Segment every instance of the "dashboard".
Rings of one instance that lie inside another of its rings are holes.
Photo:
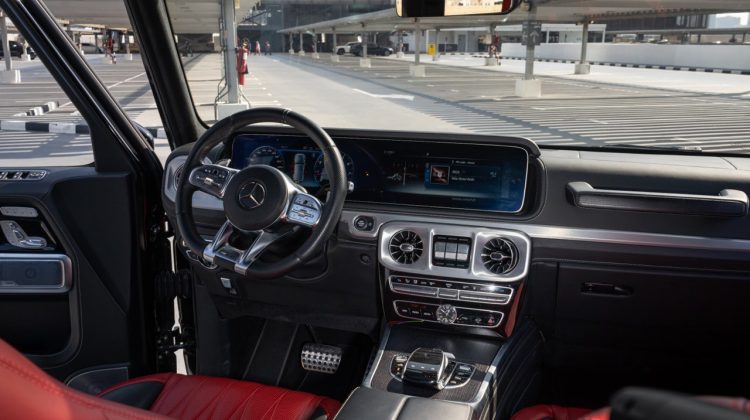
[[[337,144],[342,154],[349,182],[354,186],[347,198],[348,201],[475,210],[505,213],[519,213],[524,207],[529,159],[528,152],[523,148],[509,145],[465,144],[457,148],[455,144],[411,140],[337,139]],[[329,182],[322,153],[311,140],[302,136],[270,134],[240,134],[232,142],[230,167],[241,169],[253,164],[263,164],[273,166],[288,175],[293,181],[322,198],[327,190]]]

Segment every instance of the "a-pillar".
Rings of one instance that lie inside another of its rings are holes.
[[[575,74],[590,74],[590,65],[587,60],[587,50],[589,27],[589,21],[587,20],[583,22],[582,29],[581,51],[581,55],[579,63],[575,64]]]
[[[421,42],[422,34],[420,25],[418,19],[415,19],[414,36],[414,47],[415,51],[414,64],[410,65],[410,76],[415,77],[426,77],[425,69],[424,65],[420,64],[421,46]]]
[[[525,69],[524,78],[516,80],[515,91],[516,96],[523,97],[541,97],[541,81],[534,78],[535,43],[531,36],[527,36]],[[536,16],[535,10],[531,9],[528,14],[528,28],[530,29],[535,20]]]
[[[225,48],[223,52],[224,58],[224,67],[227,92],[227,98],[226,102],[216,102],[216,116],[219,120],[248,108],[250,104],[240,100],[240,94],[237,67],[237,58],[236,49],[238,45],[235,18],[235,5],[234,0],[221,0],[222,12],[222,16],[224,31],[223,35]]]
[[[362,39],[361,46],[362,44],[360,63],[360,67],[367,68],[371,68],[371,61],[368,56],[368,50],[367,45],[369,41],[369,32],[363,31],[361,35]],[[364,30],[366,25],[362,24]]]
[[[123,32],[123,37],[125,44],[125,53],[124,60],[131,61],[133,60],[133,56],[130,49],[130,35],[128,34],[128,30]]]
[[[304,56],[306,55],[304,49],[304,34],[303,32],[299,32],[299,56]]]
[[[439,37],[440,33],[440,29],[436,27],[435,34],[435,44],[436,48],[435,53],[433,56],[433,61],[439,61],[440,57],[439,44],[440,46]]]
[[[334,62],[340,62],[340,58],[338,54],[337,47],[337,37],[336,28],[332,26],[332,48],[331,61]]]
[[[6,52],[4,55],[4,70],[0,70],[0,83],[4,84],[19,83],[21,82],[21,77],[20,70],[13,69],[12,62],[12,58],[10,52],[10,43],[9,43],[7,26],[5,14],[0,10],[0,36],[2,39],[2,50]]]
[[[312,47],[313,49],[312,56],[315,60],[320,58],[318,51],[317,36],[317,34],[314,29],[312,32]]]

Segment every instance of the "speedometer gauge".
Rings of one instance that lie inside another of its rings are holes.
[[[254,150],[249,157],[248,164],[253,165],[262,164],[272,166],[284,172],[285,167],[285,160],[273,146],[262,146]]]
[[[329,180],[328,175],[324,169],[324,155],[321,153],[314,165],[314,176],[316,180],[320,182],[324,180]],[[346,172],[347,180],[352,182],[354,170],[354,163],[350,156],[346,153],[342,153],[342,157],[343,159]]]

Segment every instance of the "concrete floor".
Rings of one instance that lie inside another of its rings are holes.
[[[515,97],[514,86],[524,65],[522,61],[503,60],[501,67],[488,68],[482,65],[484,60],[467,56],[443,56],[437,64],[425,55],[427,78],[416,78],[409,75],[410,58],[373,58],[371,68],[360,67],[358,58],[343,56],[339,63],[333,63],[325,53],[320,59],[277,54],[271,56],[250,56],[249,71],[243,93],[252,106],[277,106],[291,108],[328,127],[447,132],[469,132],[502,136],[525,136],[543,145],[592,146],[623,144],[675,147],[688,146],[716,152],[750,152],[750,76],[594,66],[590,75],[573,75],[573,64],[536,63],[536,72],[543,85],[541,98],[527,99]],[[41,63],[36,60],[29,62],[13,62],[21,69],[23,84],[0,86],[0,120],[85,123]],[[0,130],[0,167],[88,164],[93,160],[88,136]],[[102,55],[88,55],[86,59],[118,101],[135,121],[147,127],[161,127],[160,119],[140,58],[109,65]],[[217,96],[222,75],[220,55],[210,54],[183,58],[192,93],[199,115],[209,123],[215,120],[213,103]],[[60,108],[39,116],[20,116],[16,115],[48,101],[58,101]],[[170,152],[165,140],[157,140],[157,152],[163,160]]]

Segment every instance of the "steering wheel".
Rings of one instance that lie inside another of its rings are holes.
[[[340,218],[348,186],[343,159],[335,144],[325,131],[306,117],[287,109],[266,107],[251,109],[237,113],[219,121],[201,136],[194,145],[183,168],[178,184],[175,204],[177,229],[188,248],[206,261],[245,276],[260,278],[278,278],[298,267],[322,250]],[[271,166],[255,164],[239,170],[216,164],[203,164],[203,159],[216,145],[229,138],[241,128],[258,123],[276,123],[290,126],[309,137],[323,153],[326,171],[330,179],[330,193],[324,205],[283,172]],[[198,233],[193,216],[192,197],[195,191],[205,192],[221,200],[227,220],[209,243]],[[302,226],[311,230],[310,236],[295,250],[282,258],[271,262],[260,261],[259,257],[269,246],[290,234],[290,225]]]

